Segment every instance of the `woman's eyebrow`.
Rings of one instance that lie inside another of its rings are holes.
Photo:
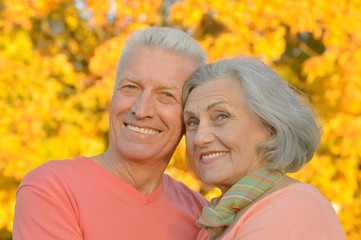
[[[219,102],[215,102],[209,105],[209,107],[208,105],[206,109],[207,111],[211,109],[217,105],[222,104],[226,104],[230,106],[231,106],[228,102],[224,101],[217,101]]]
[[[214,107],[221,104],[226,104],[230,106],[231,106],[231,104],[225,101],[217,101],[219,102],[215,102],[207,106],[206,111],[208,111]],[[189,110],[185,110],[183,113],[183,115],[188,114],[193,114],[193,112]]]

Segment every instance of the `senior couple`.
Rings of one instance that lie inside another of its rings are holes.
[[[315,187],[288,177],[286,173],[299,171],[313,156],[320,142],[320,126],[310,107],[272,70],[256,58],[243,56],[208,64],[206,54],[194,40],[182,31],[168,28],[151,27],[146,29],[135,31],[128,39],[118,62],[109,119],[110,129],[110,145],[104,153],[91,157],[80,156],[74,159],[50,161],[31,171],[24,177],[17,192],[13,236],[14,240],[43,240],[61,239],[68,240],[135,239],[161,240],[224,239],[290,239],[295,240],[308,239],[345,239],[341,225],[330,203]],[[185,134],[190,167],[203,183],[219,187],[223,194],[209,202],[198,193],[163,173],[183,134]]]

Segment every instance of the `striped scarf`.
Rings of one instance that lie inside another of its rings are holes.
[[[280,180],[285,173],[282,171],[275,171],[270,169],[264,165],[263,165],[248,174],[231,187],[226,193],[219,198],[212,199],[209,207],[204,207],[201,217],[197,220],[197,226],[205,228],[208,232],[210,240],[215,239],[223,231],[225,227],[230,225],[234,222],[235,213],[249,204],[258,198],[267,190]]]

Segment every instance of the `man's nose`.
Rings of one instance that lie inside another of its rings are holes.
[[[150,118],[155,116],[156,112],[155,107],[156,102],[155,95],[154,97],[151,93],[144,91],[137,97],[137,98],[133,104],[131,111],[138,119],[141,119],[149,117]]]

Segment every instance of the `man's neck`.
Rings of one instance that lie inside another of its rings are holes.
[[[124,159],[111,153],[109,149],[104,153],[90,158],[106,170],[118,177],[132,186],[137,190],[144,195],[148,195],[155,191],[160,185],[162,181],[163,174],[167,166],[168,162],[164,161],[160,161],[159,159],[154,159],[154,161],[149,161],[145,162],[139,161],[138,162]]]

